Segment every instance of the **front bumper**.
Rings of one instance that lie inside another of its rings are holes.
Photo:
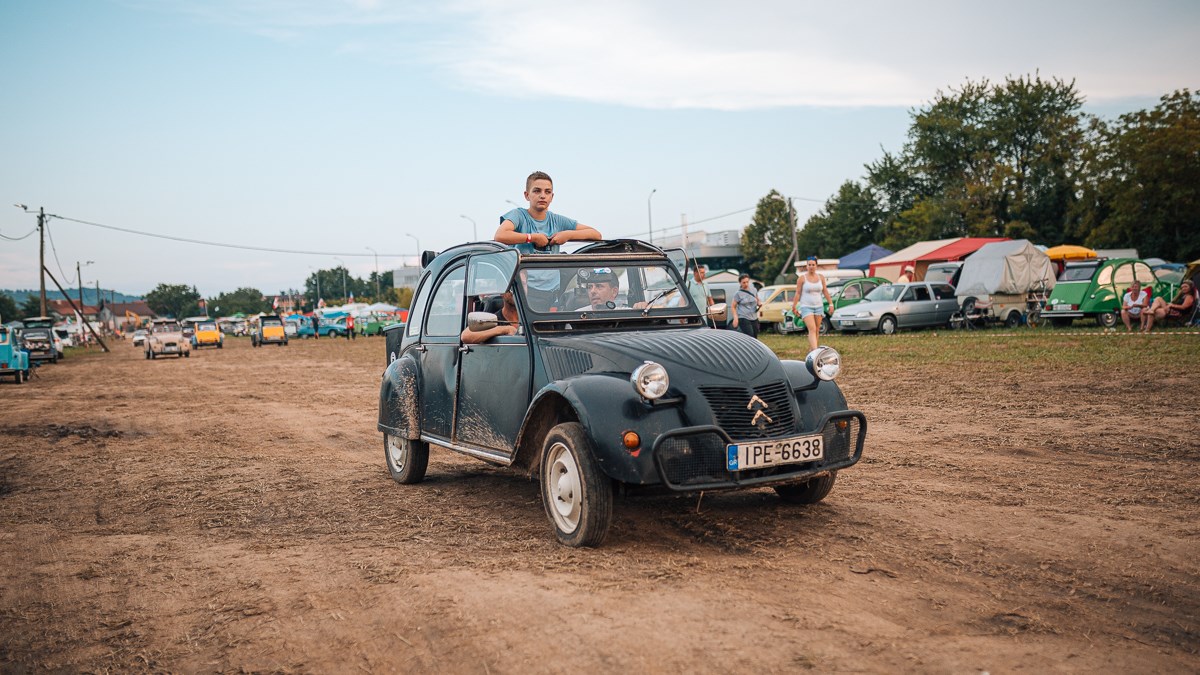
[[[877,326],[876,318],[870,317],[865,318],[835,318],[831,319],[831,323],[834,329],[842,332],[861,331],[867,331],[874,330]]]
[[[824,436],[825,456],[819,461],[732,472],[727,470],[727,445],[735,442],[718,426],[701,426],[677,429],[659,436],[654,445],[653,456],[662,483],[672,490],[684,492],[740,488],[800,481],[815,475],[848,467],[858,462],[864,447],[867,424],[864,414],[857,411],[839,411],[827,414],[816,427]],[[838,421],[848,422],[843,430],[838,428]]]

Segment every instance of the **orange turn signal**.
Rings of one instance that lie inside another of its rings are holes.
[[[627,431],[623,434],[622,441],[624,446],[631,450],[640,446],[640,437],[635,431]]]
[[[839,430],[843,431],[847,428],[849,423],[848,420],[843,419],[836,421],[836,425]]]

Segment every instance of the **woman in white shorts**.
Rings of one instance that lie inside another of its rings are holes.
[[[796,296],[792,306],[793,313],[797,312],[797,303],[800,308],[800,315],[806,326],[810,351],[818,347],[818,337],[821,324],[824,320],[825,311],[821,296],[828,302],[831,310],[833,305],[832,299],[827,289],[825,277],[817,272],[817,257],[808,257],[806,264],[806,271],[797,278]]]

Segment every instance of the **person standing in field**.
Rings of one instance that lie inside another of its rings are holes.
[[[761,304],[753,288],[748,274],[741,274],[739,278],[740,289],[734,293],[732,300],[733,319],[732,328],[757,339],[759,330],[758,312]]]
[[[796,287],[796,295],[792,305],[792,312],[795,313],[799,304],[800,315],[806,327],[809,346],[810,351],[818,347],[818,338],[820,327],[824,320],[825,312],[824,299],[832,310],[833,302],[831,296],[827,289],[825,277],[817,271],[817,257],[808,257],[805,272],[798,277]]]
[[[568,217],[548,211],[554,196],[553,182],[549,175],[540,171],[536,171],[528,176],[524,195],[529,204],[528,208],[516,208],[501,216],[499,226],[494,235],[495,241],[513,246],[523,254],[544,253],[557,253],[564,242],[575,240],[599,240],[603,237],[598,230]],[[558,272],[551,270],[528,270],[526,293],[530,307],[536,311],[547,311],[557,300],[559,285]]]

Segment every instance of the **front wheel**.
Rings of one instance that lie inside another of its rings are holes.
[[[1020,312],[1013,310],[1015,311],[1010,311],[1006,317],[1005,324],[1008,329],[1019,327],[1022,321],[1022,316]]]
[[[833,471],[827,475],[814,478],[802,483],[794,483],[776,486],[774,489],[783,501],[796,504],[812,504],[821,501],[828,495],[835,483],[837,472]]]
[[[581,424],[570,422],[557,425],[548,433],[544,442],[540,470],[540,484],[543,503],[560,543],[573,547],[596,546],[602,543],[611,525],[614,493],[612,481],[600,470],[593,450]]]
[[[429,447],[427,443],[421,441],[402,438],[384,432],[385,459],[389,473],[394,481],[401,484],[413,484],[421,482],[424,478],[427,470],[429,455]]]
[[[1117,325],[1119,318],[1115,312],[1102,312],[1096,316],[1096,323],[1103,328],[1112,328]]]
[[[896,318],[890,315],[885,315],[880,321],[878,328],[879,332],[885,335],[891,335],[895,333],[898,328]]]

